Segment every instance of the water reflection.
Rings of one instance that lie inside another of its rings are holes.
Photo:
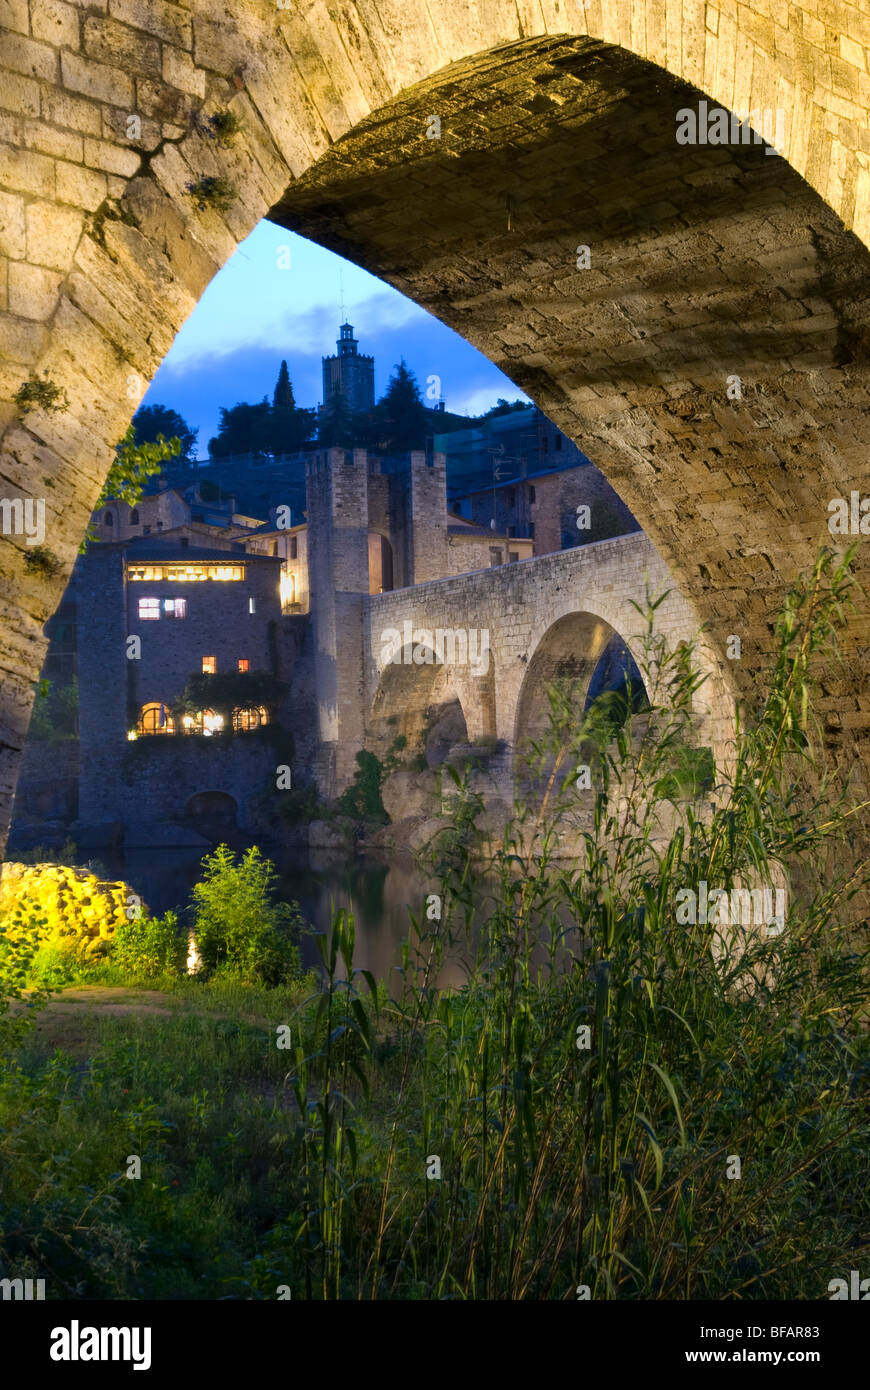
[[[426,896],[433,891],[432,885],[410,858],[383,862],[364,858],[328,859],[319,854],[296,851],[291,855],[263,843],[263,853],[274,860],[280,879],[280,897],[297,901],[304,918],[318,932],[328,932],[336,909],[352,910],[355,922],[355,964],[398,989],[395,973],[402,960],[402,943],[411,930],[410,908],[420,920],[425,914]],[[125,880],[155,914],[187,909],[192,888],[201,874],[202,851],[131,849],[124,852],[99,854],[99,864],[109,877]],[[462,953],[456,950],[440,969],[436,983],[443,987],[460,987],[466,979]],[[318,961],[314,940],[307,936],[301,945],[304,964],[314,966]]]

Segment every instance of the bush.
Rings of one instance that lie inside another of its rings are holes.
[[[175,913],[168,912],[162,917],[151,917],[146,914],[125,922],[116,929],[112,952],[112,961],[126,977],[137,979],[153,979],[168,974],[180,974],[185,967],[187,944]]]
[[[297,904],[276,903],[273,899],[277,877],[274,866],[254,845],[239,860],[225,843],[203,860],[204,876],[193,888],[195,915],[193,927],[203,967],[209,972],[222,971],[232,973],[244,980],[269,985],[285,983],[302,975],[297,940],[303,922]]]

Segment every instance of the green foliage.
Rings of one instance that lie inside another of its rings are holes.
[[[228,971],[245,980],[273,985],[289,982],[300,975],[300,960],[297,939],[303,923],[296,904],[275,903],[274,894],[277,877],[273,864],[262,856],[257,846],[247,850],[239,861],[228,845],[221,845],[203,861],[203,876],[193,889],[194,931],[203,965],[210,971]]]
[[[78,736],[78,713],[79,695],[77,678],[73,677],[69,684],[60,686],[47,680],[40,682],[33,708],[28,734],[29,739],[40,741],[64,741]]]
[[[228,149],[234,142],[236,137],[244,127],[241,119],[232,111],[221,111],[207,117],[207,133],[223,147]]]
[[[62,568],[62,562],[49,548],[43,545],[38,545],[27,549],[24,558],[25,570],[29,573],[34,573],[50,579],[54,577]]]
[[[110,468],[95,509],[99,511],[109,500],[119,500],[131,506],[141,499],[149,479],[161,472],[162,464],[167,458],[178,456],[181,449],[181,441],[177,437],[167,440],[160,433],[155,441],[137,442],[135,424],[130,424],[122,440],[115,445],[116,457]],[[89,542],[97,539],[93,527],[89,527],[79,551],[84,553]]]
[[[382,780],[401,765],[400,755],[407,743],[405,735],[399,735],[392,743],[384,763],[369,750],[360,750],[355,756],[357,770],[354,780],[338,799],[337,808],[340,813],[365,822],[377,824],[388,824],[389,819],[381,797]]]
[[[216,458],[247,454],[269,457],[296,452],[313,438],[315,432],[316,412],[296,406],[286,364],[282,362],[271,405],[265,395],[259,403],[240,402],[230,408],[221,408],[218,434],[209,441],[209,455]]]
[[[191,673],[180,698],[171,708],[175,719],[210,708],[223,716],[226,730],[231,729],[231,718],[234,710],[249,710],[264,706],[272,715],[286,693],[288,686],[265,669],[245,672],[233,671],[209,673]]]
[[[46,1003],[49,993],[45,987],[27,988],[32,972],[34,958],[37,954],[40,935],[47,925],[47,917],[39,912],[32,902],[19,901],[0,913],[0,1053],[19,1044],[33,1026],[36,1012]]]
[[[26,382],[21,385],[12,398],[19,408],[22,415],[34,410],[41,410],[47,413],[54,413],[69,409],[70,403],[66,392],[52,382],[46,369],[41,378],[32,373]]]
[[[144,913],[117,926],[112,943],[111,961],[119,970],[127,982],[142,980],[153,980],[163,976],[180,974],[186,965],[187,943],[175,913],[170,911],[161,917],[152,917]]]
[[[238,190],[230,181],[221,176],[203,176],[196,180],[185,183],[186,192],[190,195],[199,211],[204,211],[208,208],[212,208],[219,212],[227,212],[238,197]]]
[[[167,441],[178,440],[179,449],[162,454],[164,459],[173,453],[183,459],[188,460],[195,458],[197,442],[197,429],[189,425],[175,409],[159,404],[141,406],[133,417],[132,426],[136,446],[147,444],[158,444],[163,448]],[[127,501],[137,500],[125,497]]]

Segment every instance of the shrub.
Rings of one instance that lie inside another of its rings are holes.
[[[185,183],[186,190],[193,199],[199,211],[204,211],[208,206],[220,212],[226,212],[236,200],[237,190],[229,181],[221,177],[203,176],[198,181]]]
[[[69,408],[70,403],[65,391],[52,382],[46,370],[41,379],[33,373],[19,388],[13,398],[23,416],[34,409],[40,409],[47,413],[58,412]]]
[[[275,903],[274,896],[277,877],[273,864],[254,845],[239,859],[225,843],[203,860],[204,875],[192,890],[195,915],[193,927],[202,964],[208,972],[227,971],[247,981],[273,985],[288,982],[301,974],[297,937],[303,925],[297,904]]]
[[[179,925],[177,915],[170,911],[162,917],[152,917],[146,914],[132,920],[126,920],[116,930],[112,948],[112,961],[125,976],[135,979],[152,979],[168,974],[180,974],[185,966],[187,947],[186,937]]]

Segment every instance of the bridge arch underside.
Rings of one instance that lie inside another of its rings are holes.
[[[618,691],[635,710],[649,700],[632,646],[605,619],[591,612],[579,611],[563,615],[546,630],[529,661],[516,706],[514,745],[514,786],[526,804],[541,797],[555,765],[555,741],[552,696],[575,712],[578,726],[591,700],[609,690]],[[561,780],[571,772],[567,763],[561,769]]]
[[[697,0],[577,5],[488,0],[484,7],[410,0],[284,8],[227,0],[220,13],[196,0],[182,9],[142,0],[119,21],[91,12],[31,39],[32,5],[6,7],[14,38],[4,49],[4,110],[2,258],[9,266],[0,313],[0,414],[3,496],[45,501],[45,550],[33,559],[33,534],[0,534],[0,844],[4,843],[17,771],[45,646],[44,622],[58,605],[118,440],[174,337],[216,272],[263,215],[320,241],[384,277],[475,343],[577,441],[620,492],[705,620],[720,654],[726,635],[740,634],[743,653],[733,675],[751,690],[783,587],[827,538],[825,504],[859,486],[867,453],[867,316],[870,203],[866,74],[843,55],[859,50],[867,23],[857,7],[843,7],[842,35],[827,23],[828,0],[737,7],[737,18]],[[701,95],[742,111],[784,105],[787,163],[757,148],[675,145],[675,113]],[[826,674],[822,714],[833,745],[867,760],[866,611],[854,622],[846,674]],[[67,403],[61,410],[20,409],[13,397],[29,376],[45,373]],[[229,112],[240,122],[233,137],[219,140],[209,118]],[[742,377],[742,400],[726,398],[725,379]],[[590,269],[575,268],[580,245],[590,247]],[[859,243],[820,197],[860,232]]]
[[[592,40],[559,38],[522,43],[433,77],[357,127],[296,182],[270,214],[274,220],[366,266],[463,334],[523,389],[601,467],[652,539],[675,580],[707,626],[709,646],[721,659],[732,636],[740,637],[741,660],[726,663],[739,692],[751,698],[770,655],[772,620],[792,579],[811,568],[820,547],[831,543],[828,502],[861,486],[870,438],[870,254],[784,159],[758,145],[676,145],[675,112],[696,105],[701,95],[649,64]],[[868,609],[862,604],[847,635],[848,662],[823,672],[821,714],[830,752],[870,766],[870,703],[867,699]],[[423,139],[429,114],[441,115],[441,139]],[[578,247],[589,247],[589,268],[578,268]]]
[[[398,736],[405,738],[403,757],[425,756],[430,765],[437,765],[444,761],[452,745],[464,745],[493,732],[493,722],[495,674],[492,659],[487,659],[487,671],[473,674],[445,662],[434,643],[430,645],[421,630],[415,640],[402,646],[380,672],[367,723],[366,745],[382,759]]]

